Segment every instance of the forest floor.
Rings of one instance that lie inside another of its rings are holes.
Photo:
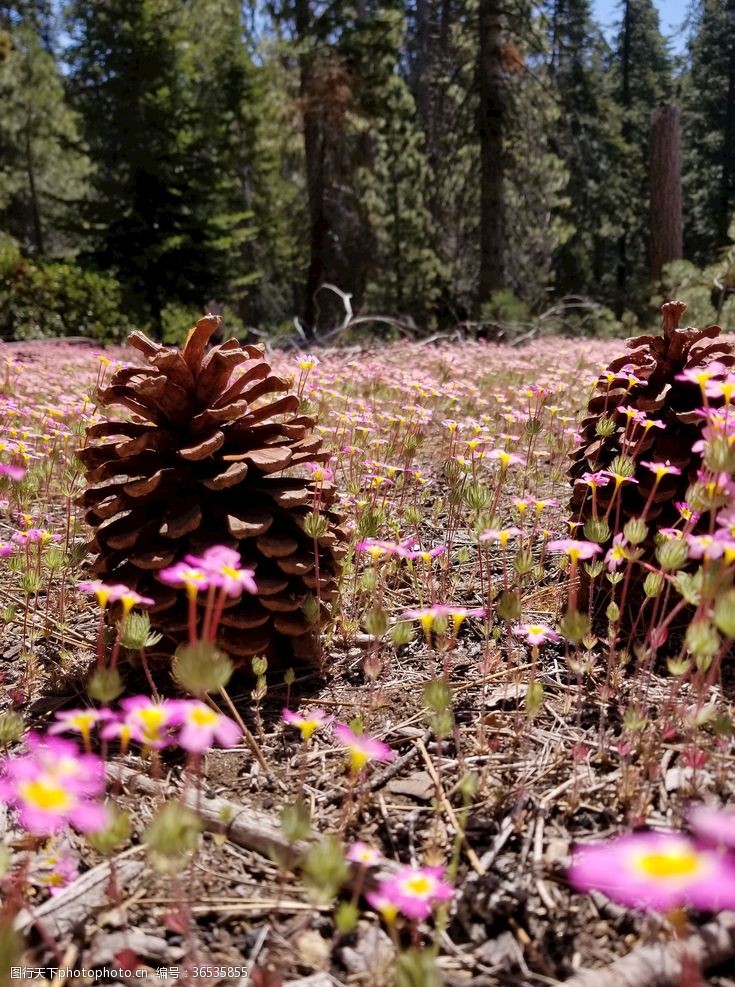
[[[368,537],[440,552],[426,559],[349,553],[340,598],[323,641],[323,676],[300,670],[290,688],[276,675],[258,699],[246,675],[237,672],[228,690],[258,745],[208,750],[201,764],[202,789],[194,801],[207,823],[197,847],[173,873],[163,873],[146,851],[143,834],[161,804],[192,784],[179,750],[144,759],[137,748],[108,764],[114,803],[131,815],[131,836],[108,857],[71,828],[49,843],[26,834],[13,811],[0,805],[0,832],[13,866],[26,868],[26,911],[14,920],[26,937],[18,969],[58,967],[96,972],[96,981],[79,973],[42,977],[52,984],[129,982],[322,987],[329,985],[553,985],[593,969],[596,983],[660,984],[677,946],[669,918],[573,890],[565,879],[572,847],[641,827],[681,829],[691,800],[728,804],[735,788],[732,739],[710,725],[733,711],[733,695],[714,684],[707,699],[711,716],[696,736],[668,729],[664,713],[673,696],[666,667],[609,669],[602,641],[589,640],[582,665],[571,663],[564,642],[542,644],[539,655],[501,619],[468,615],[454,635],[444,620],[427,636],[409,608],[482,608],[489,597],[480,573],[520,592],[520,621],[555,627],[564,610],[568,579],[546,547],[550,538],[567,536],[568,462],[579,421],[601,367],[624,350],[623,341],[542,339],[518,348],[482,343],[407,343],[322,353],[313,368],[305,354],[273,357],[277,371],[292,374],[318,417],[354,543]],[[74,506],[73,450],[90,407],[86,398],[101,368],[99,352],[58,342],[3,347],[7,367],[3,402],[6,462],[23,456],[39,477],[19,505],[10,489],[0,522],[3,544],[32,524],[70,539],[66,562],[44,570],[43,588],[29,595],[19,567],[5,567],[0,580],[0,710],[16,709],[30,729],[44,730],[59,710],[86,705],[85,679],[96,657],[97,610],[74,586],[84,575],[84,525]],[[336,897],[325,892],[331,857],[308,854],[330,834],[341,849],[362,841],[382,854],[385,873],[401,864],[445,866],[454,886],[452,899],[425,921],[386,923],[361,893],[377,878],[353,866]],[[370,764],[356,780],[347,772],[344,751],[326,726],[306,746],[281,716],[284,706],[303,712],[320,709],[344,724],[359,718],[366,733],[391,745],[394,761]],[[471,483],[489,490],[498,530],[517,529],[507,543],[477,541],[480,507],[466,495]],[[662,950],[648,979],[613,981],[611,963],[649,947]],[[397,956],[421,944],[437,953],[434,970],[396,969]],[[734,959],[685,982],[735,986]],[[58,856],[74,862],[74,873],[49,895],[49,877]],[[543,698],[532,716],[525,702],[531,674],[543,685]],[[446,709],[433,708],[427,682],[449,684]],[[292,811],[297,798],[308,807],[308,821],[295,841]],[[395,644],[390,631],[400,622],[413,623],[413,639]],[[127,666],[128,691],[145,691],[139,666]],[[357,905],[354,924],[334,916],[339,901]],[[714,916],[690,911],[688,931],[694,933]],[[104,350],[103,360],[132,360],[132,350]],[[164,695],[176,692],[165,670],[155,678]],[[377,609],[386,622],[383,634],[365,619]],[[689,684],[678,684],[677,707],[687,709]],[[643,722],[632,724],[625,712],[644,708]],[[527,568],[517,562],[519,542],[530,554]],[[518,455],[506,468],[493,449]]]

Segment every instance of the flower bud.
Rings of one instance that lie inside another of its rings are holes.
[[[369,592],[375,589],[377,585],[377,574],[374,568],[370,568],[363,571],[360,577],[360,588],[365,591]]]
[[[328,836],[310,848],[306,855],[303,867],[303,879],[313,898],[317,901],[330,901],[337,895],[349,876],[349,869],[341,842],[336,836]]]
[[[172,666],[172,676],[181,687],[194,696],[200,696],[212,692],[217,692],[228,684],[233,670],[232,665],[226,654],[218,649],[214,644],[202,641],[191,644],[184,644],[177,647]]]
[[[691,660],[687,659],[669,657],[667,660],[667,668],[670,674],[675,677],[680,677],[688,673],[691,668],[692,664]]]
[[[282,810],[280,816],[281,831],[287,840],[294,842],[307,839],[311,833],[311,818],[309,808],[303,800],[299,799],[295,803],[287,804]]]
[[[693,573],[688,573],[684,571],[678,571],[673,581],[677,590],[688,603],[695,606],[699,604],[701,598],[702,582],[702,570],[700,569]]]
[[[465,494],[465,499],[468,507],[472,510],[478,511],[485,510],[489,504],[491,499],[490,489],[486,485],[478,483],[470,483]]]
[[[0,748],[7,748],[12,744],[18,741],[23,735],[25,728],[24,720],[20,714],[12,710],[7,710],[0,714]]]
[[[663,588],[664,578],[662,573],[658,572],[649,572],[644,580],[643,587],[646,596],[650,598],[654,598],[658,596]]]
[[[87,683],[87,692],[90,698],[104,705],[109,705],[122,694],[125,688],[121,675],[117,668],[110,668],[103,666],[97,666],[92,673]]]
[[[268,664],[267,658],[263,657],[253,657],[251,664],[253,674],[258,677],[264,676],[267,672]]]
[[[304,531],[310,537],[316,539],[323,537],[328,533],[329,523],[327,518],[323,515],[312,512],[304,520]]]
[[[685,640],[687,649],[697,658],[711,658],[718,652],[721,642],[720,637],[712,623],[706,617],[692,621],[686,631]]]
[[[595,430],[597,435],[601,437],[611,437],[615,432],[617,427],[614,418],[603,414],[595,423]]]
[[[335,927],[341,935],[348,935],[355,931],[358,925],[359,913],[358,907],[353,902],[343,901],[338,906],[335,911],[334,916]]]
[[[413,640],[415,635],[413,625],[408,621],[400,621],[392,627],[390,636],[393,646],[397,648],[405,645],[409,643]]]
[[[540,682],[536,681],[528,685],[525,700],[525,704],[527,715],[532,718],[536,716],[540,711],[543,704],[544,691],[543,686]]]
[[[635,463],[632,458],[624,454],[620,454],[614,458],[608,468],[610,472],[623,477],[633,477],[635,473]]]
[[[590,621],[587,615],[575,610],[568,610],[562,619],[559,625],[559,629],[561,633],[566,639],[575,644],[580,643],[590,629]]]
[[[370,635],[374,637],[381,637],[386,631],[388,627],[388,620],[386,612],[380,608],[376,608],[369,611],[365,617],[365,628]]]
[[[144,840],[149,852],[149,858],[153,867],[161,873],[175,873],[181,871],[186,860],[197,847],[203,826],[201,820],[197,814],[176,800],[167,803],[161,808],[144,833]]]
[[[610,536],[610,528],[608,522],[604,519],[589,518],[584,526],[584,535],[587,540],[601,544],[608,540]]]
[[[517,621],[521,614],[521,603],[520,594],[511,590],[504,590],[501,594],[496,609],[499,616],[504,620],[510,622]]]
[[[92,848],[106,856],[110,855],[126,842],[130,836],[131,826],[128,814],[120,810],[113,803],[108,803],[106,807],[109,819],[103,829],[87,834],[86,839],[88,843]]]
[[[120,640],[121,646],[127,649],[137,651],[154,646],[162,639],[162,635],[157,633],[151,633],[150,629],[151,625],[148,612],[129,612],[124,620],[119,622],[117,626]]]
[[[663,569],[667,571],[675,571],[679,569],[686,563],[688,556],[688,547],[686,542],[680,539],[671,538],[659,545],[656,551],[656,557]]]
[[[735,638],[735,589],[731,589],[718,596],[714,607],[713,620],[718,629],[728,638]]]
[[[452,703],[452,690],[448,683],[443,679],[434,679],[425,684],[423,690],[423,698],[426,706],[435,711],[442,711],[451,707]]]
[[[527,550],[525,550],[518,553],[514,561],[514,568],[519,575],[525,575],[532,571],[533,565],[533,558],[531,552]]]
[[[648,532],[648,528],[642,518],[635,518],[628,521],[625,525],[623,531],[625,537],[631,545],[637,545],[641,543],[646,539]]]
[[[301,608],[306,620],[311,624],[316,624],[319,619],[319,604],[317,599],[313,594],[309,594],[305,599]],[[369,570],[375,576],[373,570]]]

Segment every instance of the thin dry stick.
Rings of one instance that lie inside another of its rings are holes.
[[[252,752],[255,756],[261,768],[270,776],[271,772],[266,760],[255,738],[243,720],[224,687],[221,687],[220,693],[224,699],[232,715],[238,724],[243,733],[245,739]]]
[[[446,795],[442,784],[422,739],[418,739],[417,744],[429,774],[437,790],[440,802],[456,833],[462,832],[462,839],[468,859],[474,871],[481,876],[486,872],[481,862],[467,840],[454,810]]]

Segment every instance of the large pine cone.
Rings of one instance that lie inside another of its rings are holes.
[[[642,516],[655,482],[654,472],[640,465],[641,461],[667,462],[681,470],[681,475],[664,475],[645,514],[649,529],[647,540],[638,547],[642,550],[641,562],[655,563],[655,535],[660,528],[673,527],[681,518],[675,503],[685,501],[688,489],[702,466],[701,454],[692,451],[705,423],[696,410],[702,407],[701,387],[694,381],[675,379],[685,370],[703,370],[714,361],[730,368],[735,362],[731,344],[725,341],[711,342],[722,332],[719,326],[679,329],[679,321],[686,307],[681,301],[663,304],[663,336],[641,335],[625,342],[631,352],[614,360],[600,377],[581,426],[582,443],[574,453],[568,477],[574,482],[586,473],[608,469],[617,455],[635,453],[635,483],[623,483],[620,492],[620,528],[630,519]],[[572,519],[586,524],[594,517],[589,486],[583,482],[575,482],[570,505]],[[618,409],[630,407],[663,424],[633,433],[632,449],[625,442],[627,415]],[[627,594],[629,617],[643,600],[642,587],[645,571],[642,564],[634,566]],[[615,490],[613,482],[599,488],[596,494],[598,516],[604,516]],[[598,581],[594,609],[600,615],[609,600],[609,583],[603,578]],[[590,588],[583,569],[581,576],[581,601]],[[698,530],[708,529],[709,515],[701,517]],[[618,507],[614,507],[609,527],[613,528]],[[612,543],[612,534],[600,543],[606,548]],[[631,386],[626,369],[639,381]]]
[[[187,639],[185,592],[165,585],[156,578],[161,569],[216,544],[240,551],[243,566],[254,569],[258,593],[227,602],[218,643],[231,656],[245,660],[258,654],[287,666],[292,658],[313,664],[318,653],[318,622],[312,601],[310,623],[303,605],[317,590],[314,541],[303,529],[316,501],[328,528],[318,540],[320,599],[328,602],[336,592],[341,557],[339,519],[331,508],[336,493],[330,483],[283,473],[287,469],[307,462],[322,463],[328,458],[313,433],[314,420],[299,413],[299,397],[289,392],[289,382],[273,374],[259,346],[242,346],[234,339],[206,349],[221,319],[211,314],[198,321],[181,350],[161,346],[135,331],[128,340],[147,360],[147,366],[120,368],[98,397],[102,406],[121,405],[133,414],[129,421],[103,421],[87,428],[88,445],[78,453],[85,467],[88,486],[83,496],[87,520],[95,532],[89,549],[97,554],[92,571],[105,581],[125,584],[157,602],[150,610],[152,621],[172,647]]]

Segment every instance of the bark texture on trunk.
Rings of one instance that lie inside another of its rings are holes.
[[[650,143],[650,276],[655,282],[660,278],[664,265],[683,256],[682,188],[681,181],[681,129],[679,109],[673,104],[654,110],[651,116]]]
[[[324,145],[319,113],[313,91],[313,76],[314,60],[308,46],[312,25],[312,14],[310,0],[295,0],[295,23],[298,37],[304,49],[299,57],[300,83],[300,95],[303,123],[305,163],[308,204],[310,253],[303,308],[304,328],[307,335],[313,336],[316,319],[315,293],[324,281],[325,240],[327,235],[327,221],[325,213],[324,178]]]
[[[479,0],[479,62],[478,67],[480,103],[478,120],[481,152],[481,183],[479,304],[489,300],[493,293],[506,287],[505,266],[505,229],[503,139],[505,116],[505,99],[502,56],[502,8],[498,0]]]

